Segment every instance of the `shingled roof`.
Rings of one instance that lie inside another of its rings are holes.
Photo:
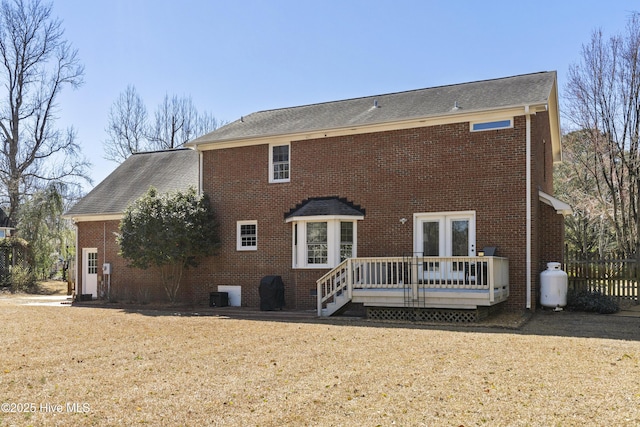
[[[313,131],[348,128],[358,126],[387,123],[418,118],[425,118],[479,111],[497,110],[502,108],[549,104],[554,96],[556,80],[556,71],[551,71],[503,78],[422,89],[287,108],[255,112],[186,144],[192,146],[260,137],[293,134]]]
[[[183,191],[192,186],[198,188],[198,169],[199,156],[196,151],[189,149],[177,149],[164,151],[137,153],[130,156],[106,178],[67,212],[63,216],[74,218],[86,216],[121,214],[129,204],[147,192],[150,186],[155,187],[159,193],[174,191]]]
[[[335,196],[333,197],[323,197],[307,199],[285,214],[285,220],[289,220],[292,218],[312,216],[348,216],[363,217],[366,211],[362,208],[345,199]]]

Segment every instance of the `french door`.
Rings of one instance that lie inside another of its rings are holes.
[[[429,279],[436,280],[462,280],[464,276],[464,263],[455,261],[450,257],[467,256],[475,256],[475,212],[470,210],[465,212],[427,213],[414,215],[414,251],[417,256],[432,257],[441,257],[443,260],[430,260],[419,265],[419,274],[423,280]]]

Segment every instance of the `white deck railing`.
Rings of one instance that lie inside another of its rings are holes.
[[[494,302],[494,290],[508,286],[508,259],[499,257],[390,257],[380,258],[373,257],[369,258],[349,258],[317,280],[318,314],[321,315],[322,309],[327,303],[335,300],[337,296],[343,296],[343,299],[351,300],[353,289],[399,289],[410,290],[416,297],[420,289],[449,289],[488,290],[489,302]]]

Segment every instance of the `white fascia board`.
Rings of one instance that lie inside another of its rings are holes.
[[[552,88],[548,105],[552,149],[553,163],[562,163],[562,145],[559,111],[559,104],[557,90],[557,81],[555,81]]]
[[[484,121],[524,115],[526,105],[514,105],[491,110],[481,110],[469,111],[459,110],[455,113],[413,118],[405,120],[370,124],[330,129],[322,129],[286,134],[264,135],[246,138],[210,141],[192,142],[184,145],[202,151],[214,150],[268,144],[288,143],[292,141],[299,141],[349,135],[363,134],[449,124],[474,121]],[[548,110],[548,104],[544,103],[537,105],[529,105],[530,113]]]
[[[557,213],[565,216],[573,213],[572,209],[570,205],[558,199],[539,190],[539,200],[548,205],[553,207]]]
[[[78,215],[65,215],[61,218],[67,219],[71,219],[75,223],[83,222],[106,221],[118,220],[118,221],[122,219],[123,215],[122,213],[116,213],[112,214],[100,214]]]

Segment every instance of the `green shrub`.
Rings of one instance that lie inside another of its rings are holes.
[[[25,267],[18,265],[12,267],[9,279],[10,288],[12,293],[17,293],[22,292],[29,293],[33,293],[37,292],[38,288],[37,280],[35,275],[29,267]]]
[[[575,311],[596,312],[602,314],[609,314],[618,312],[620,310],[619,303],[613,298],[604,294],[599,291],[579,290],[578,291],[572,290],[568,292],[567,299],[567,308],[570,310]]]

